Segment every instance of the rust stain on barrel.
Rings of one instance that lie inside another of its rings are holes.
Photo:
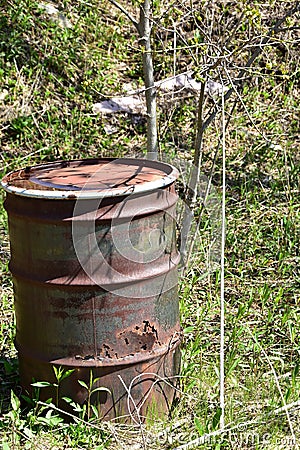
[[[177,288],[177,266],[179,258],[175,243],[175,212],[177,197],[174,184],[178,172],[171,166],[155,161],[132,159],[95,159],[53,163],[19,170],[7,175],[1,182],[7,193],[5,207],[8,213],[11,248],[10,270],[13,275],[17,329],[16,344],[19,354],[21,383],[25,391],[31,391],[31,380],[54,381],[52,365],[75,368],[73,374],[63,382],[61,393],[80,403],[86,401],[86,394],[77,380],[88,382],[90,371],[100,379],[97,385],[109,388],[112,395],[104,394],[94,400],[102,417],[108,419],[129,413],[126,391],[120,379],[128,386],[132,383],[132,394],[135,402],[143,406],[140,413],[144,414],[155,403],[160,411],[168,411],[175,393],[171,383],[179,370],[180,327]],[[78,249],[85,257],[88,271],[78,257]],[[134,258],[128,257],[128,242],[132,245]],[[81,240],[74,243],[74,225]],[[169,383],[157,381],[168,377]],[[95,236],[97,249],[91,244]],[[98,252],[104,256],[99,263]],[[147,259],[153,250],[155,257]],[[82,207],[77,214],[78,201]],[[100,199],[95,211],[95,200]],[[94,233],[90,228],[94,220]],[[130,408],[133,412],[136,408],[131,404]]]

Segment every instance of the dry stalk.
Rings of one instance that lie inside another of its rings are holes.
[[[224,430],[225,403],[225,352],[225,251],[226,229],[225,231],[226,223],[226,152],[226,144],[225,139],[226,129],[225,114],[224,91],[224,85],[222,81],[223,92],[222,93],[222,222],[221,255],[221,277],[220,281],[221,285],[220,294],[220,406],[221,410],[220,425],[220,429]]]

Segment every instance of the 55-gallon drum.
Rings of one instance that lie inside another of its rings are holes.
[[[74,370],[59,385],[59,406],[67,411],[69,404],[62,397],[69,397],[78,404],[95,404],[101,418],[143,419],[151,410],[160,415],[169,411],[176,392],[180,360],[180,333],[177,285],[177,268],[179,257],[176,247],[175,224],[175,211],[177,199],[174,184],[179,173],[172,166],[156,161],[129,159],[96,159],[56,162],[18,170],[4,177],[2,185],[6,192],[5,208],[8,214],[11,251],[10,270],[13,276],[16,320],[16,346],[19,358],[21,383],[24,393],[32,393],[32,380],[56,383],[53,366]],[[51,386],[40,390],[42,398],[55,398],[55,391]]]

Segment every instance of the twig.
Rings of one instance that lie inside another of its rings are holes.
[[[127,398],[127,403],[128,411],[132,420],[139,426],[141,433],[143,442],[143,446],[145,450],[146,450],[146,441],[143,426],[139,412],[139,410],[131,394],[131,391],[130,386],[128,389],[124,381],[120,375],[118,375],[118,377],[127,393],[128,397]],[[138,421],[135,419],[131,411],[130,404],[130,399],[133,404],[136,412],[137,413]]]
[[[184,211],[181,235],[181,243],[180,250],[183,267],[186,268],[186,264],[185,260],[187,252],[187,248],[188,238],[193,218],[193,208],[197,198],[197,188],[199,181],[201,160],[202,156],[203,126],[203,110],[205,86],[205,81],[201,81],[201,85],[200,96],[198,102],[198,112],[196,133],[195,146],[195,153],[189,182],[186,188],[186,199]]]
[[[220,406],[221,410],[220,425],[220,429],[224,430],[225,402],[225,371],[224,367],[225,339],[225,246],[226,232],[225,228],[226,224],[226,209],[225,205],[226,199],[226,149],[225,134],[226,132],[224,94],[224,84],[222,80],[222,227],[221,250],[221,277],[220,284],[221,282],[220,303]]]
[[[147,372],[143,372],[132,379],[128,389],[128,393],[130,393],[133,386],[134,382],[143,376],[150,376],[156,378],[153,382],[146,395],[144,396],[143,400],[138,408],[136,408],[139,415],[139,412],[142,407],[147,400],[156,384],[160,382],[164,382],[164,383],[172,388],[176,391],[182,394],[184,393],[169,381],[171,378],[174,379],[179,379],[182,377],[179,375],[171,377],[166,377],[164,378],[157,374],[158,373]]]
[[[200,97],[199,95],[198,106],[197,129],[196,135],[195,146],[194,167],[196,167],[197,173],[197,178],[199,178],[199,173],[201,162],[202,157],[202,153],[203,129],[203,110],[204,100],[205,86],[206,82],[202,80],[201,84]],[[196,185],[192,184],[191,188],[195,191],[195,194],[197,194],[196,189]]]
[[[212,159],[212,163],[207,181],[207,185],[201,206],[200,211],[197,218],[197,226],[194,235],[195,238],[199,231],[200,225],[200,221],[202,217],[204,211],[207,207],[207,201],[213,187],[212,182],[213,174],[216,162],[217,157],[219,152],[220,144],[223,138],[223,134],[221,134],[214,152],[214,155]],[[213,228],[213,224],[221,222],[219,219],[220,214],[218,213],[219,209],[213,208],[213,211],[217,213],[217,217],[216,215],[215,218],[211,212],[211,209],[208,208],[207,211],[210,217],[212,229]],[[186,266],[188,266],[193,251],[196,240],[194,237],[191,242],[186,262]],[[225,126],[225,130],[227,130],[232,115],[237,104],[237,100],[235,100],[230,112]],[[221,227],[220,223],[219,226],[217,224],[217,229],[214,229],[216,234],[218,235]]]
[[[227,76],[230,83],[232,84],[233,88],[246,113],[246,114],[253,126],[256,130],[263,138],[266,142],[269,142],[268,138],[264,135],[264,134],[257,126],[249,113],[247,108],[238,90],[234,84],[232,79],[226,67],[224,65],[224,70]]]
[[[247,69],[251,67],[253,63],[262,51],[263,46],[268,43],[271,39],[273,34],[280,31],[280,25],[285,22],[287,18],[299,11],[300,7],[300,2],[297,2],[295,6],[288,11],[282,18],[278,19],[274,26],[270,30],[267,35],[267,36],[262,39],[261,43],[257,44],[255,49],[245,65],[243,66],[238,75],[237,78],[243,78],[245,73]],[[214,120],[220,109],[223,98],[216,107],[213,107],[213,110],[205,121],[203,125],[203,130],[205,130],[211,123]],[[224,97],[225,103],[230,97],[235,90],[234,88],[230,88],[227,92]],[[241,83],[239,87],[243,86]]]
[[[295,408],[300,408],[300,400],[298,400],[298,401],[290,403],[291,404],[286,404],[282,407],[278,408],[273,411],[272,410],[272,414],[276,414],[276,415],[281,413],[282,412],[286,413],[287,410]]]
[[[40,149],[30,153],[19,159],[18,161],[24,161],[34,155],[41,152],[46,149],[49,149],[49,147],[42,147]],[[2,171],[7,168],[15,164],[15,160],[14,160],[10,162],[1,167],[0,166],[0,171]]]
[[[123,13],[132,23],[135,26],[139,33],[140,33],[139,25],[137,21],[134,18],[129,12],[126,8],[125,8],[119,3],[115,0],[109,0],[110,2],[111,3]]]

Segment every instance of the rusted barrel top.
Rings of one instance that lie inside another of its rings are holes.
[[[5,176],[2,181],[2,186],[7,192],[28,197],[35,197],[53,199],[60,199],[64,198],[74,199],[80,194],[80,199],[113,197],[142,193],[168,186],[178,178],[178,171],[173,166],[156,161],[142,159],[126,158],[119,159],[111,158],[92,159],[56,162],[26,168],[15,171]]]

